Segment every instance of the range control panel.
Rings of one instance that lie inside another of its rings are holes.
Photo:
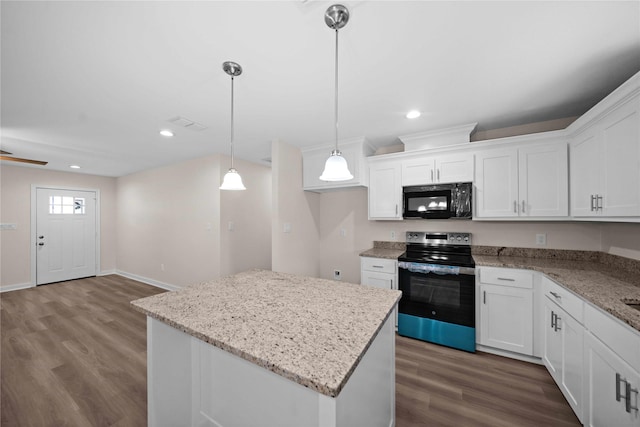
[[[445,232],[406,232],[406,243],[435,245],[439,244],[444,245],[471,245],[471,233],[467,233],[453,232],[449,233]]]

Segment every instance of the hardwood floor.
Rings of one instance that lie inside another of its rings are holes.
[[[114,275],[65,282],[0,294],[0,336],[1,426],[146,426],[146,318],[128,305],[131,300],[165,291],[119,276]],[[396,426],[575,426],[580,424],[544,367],[484,353],[472,354],[398,336],[396,340]]]

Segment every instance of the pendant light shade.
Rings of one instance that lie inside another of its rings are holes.
[[[228,61],[223,63],[223,69],[227,74],[231,76],[231,166],[229,170],[224,176],[222,185],[218,188],[222,190],[246,190],[241,177],[238,172],[234,167],[234,77],[239,76],[242,72],[242,67],[234,62]]]
[[[346,7],[342,5],[336,4],[329,7],[325,13],[325,22],[329,28],[334,29],[336,37],[335,46],[335,148],[326,162],[324,170],[319,179],[325,181],[344,181],[353,179],[353,175],[349,171],[347,162],[338,148],[338,30],[346,25],[349,19],[349,13]]]
[[[353,179],[353,175],[350,173],[346,159],[341,155],[340,151],[334,150],[326,161],[324,170],[319,179],[325,181],[343,181]]]

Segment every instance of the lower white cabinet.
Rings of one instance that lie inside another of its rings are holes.
[[[543,335],[543,362],[580,421],[583,422],[583,346],[584,326],[572,317],[547,296],[544,301],[544,310],[545,308]]]
[[[533,356],[534,306],[532,272],[503,268],[482,267],[479,271],[479,307],[480,327],[478,333],[478,344],[529,356]]]
[[[398,289],[397,260],[392,259],[365,257],[361,257],[361,284],[363,285],[386,289]],[[397,328],[397,308],[394,309],[396,318],[395,323]]]
[[[597,427],[614,426],[619,427],[640,426],[640,399],[638,394],[640,389],[640,334],[618,320],[591,306],[585,306],[585,324],[587,331],[584,338],[584,367],[585,385],[584,389],[585,399],[585,425]]]

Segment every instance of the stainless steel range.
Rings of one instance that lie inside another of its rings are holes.
[[[452,233],[406,232],[406,252],[398,258],[399,288],[403,293],[398,309],[398,331],[400,335],[411,337],[475,353],[475,263],[471,255],[471,233]]]

